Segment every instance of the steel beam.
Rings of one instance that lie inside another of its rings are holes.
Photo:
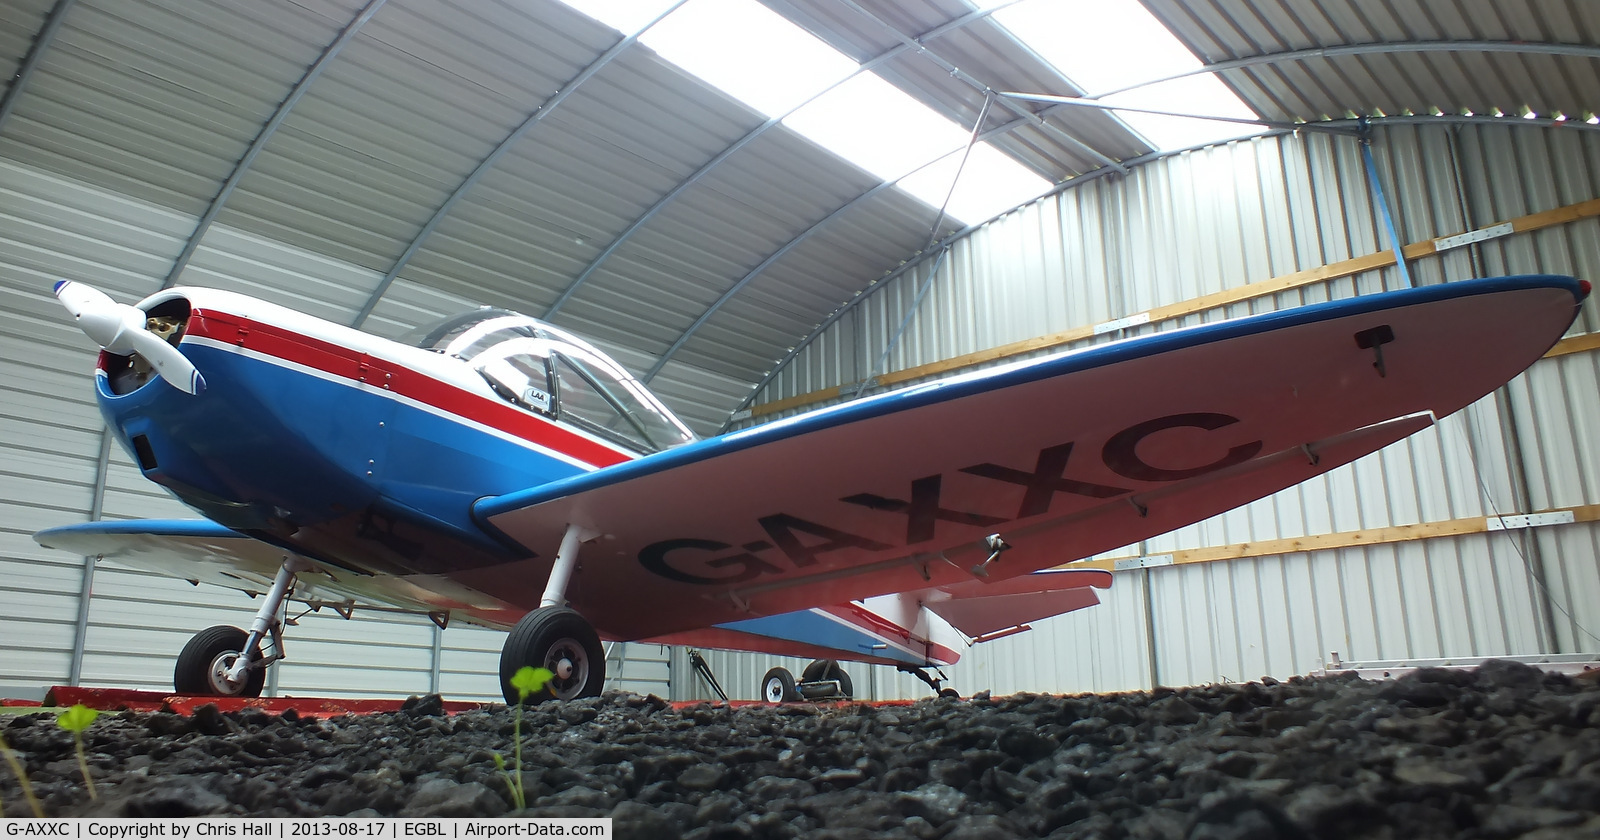
[[[98,558],[86,555],[82,572],[78,610],[75,627],[74,643],[69,662],[68,685],[76,686],[81,683],[83,662],[92,596]],[[110,429],[102,429],[100,446],[97,458],[95,483],[92,492],[89,521],[98,521],[103,518],[104,503],[107,487],[112,436]]]
[[[620,247],[679,196],[734,154],[799,110],[847,82],[913,49],[922,50],[925,43],[982,19],[1021,0],[1008,0],[993,7],[970,12],[888,50],[860,65],[855,71],[780,115],[771,118],[730,145],[673,188],[636,219],[601,251],[548,308],[543,317],[547,320],[554,317],[605,261],[615,254]]]
[[[1297,122],[1189,113],[1169,110],[1117,105],[1090,98],[1016,92],[999,92],[1003,101],[1017,100],[1034,101],[1069,107],[1080,107],[1111,112],[1119,111],[1123,112],[1196,119],[1286,130],[1336,130],[1325,128],[1325,123]]]
[[[443,650],[443,629],[435,623],[432,627],[432,641],[430,661],[429,684],[429,692],[435,694],[441,693],[442,662]]]
[[[1207,64],[1195,69],[1091,95],[1087,99],[1100,99],[1188,77],[1311,59],[1403,53],[1471,52],[1515,53],[1600,58],[1600,47],[1589,45],[1468,40],[1451,40],[1402,43],[1369,43],[1305,49],[1263,54]]]
[[[163,282],[162,289],[173,287],[186,267],[212,224],[259,154],[295,106],[332,61],[384,4],[387,0],[369,0],[364,7],[310,67],[265,124],[199,220],[196,227]]]
[[[492,150],[459,185],[426,223],[371,294],[353,321],[351,326],[359,328],[369,316],[383,295],[454,206],[495,164],[510,148],[575,92],[578,88],[630,47],[655,24],[684,4],[688,0],[677,0],[638,30],[615,43],[542,104]]]
[[[57,0],[34,39],[15,76],[0,100],[0,133],[4,129],[21,94],[32,78],[42,57],[56,37],[68,12],[76,0]]]

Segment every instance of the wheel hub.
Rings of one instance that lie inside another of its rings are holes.
[[[588,679],[589,663],[585,650],[579,641],[569,638],[562,638],[552,644],[545,659],[545,667],[552,672],[552,678],[549,683],[549,690],[556,698],[564,700],[575,698],[581,692]]]
[[[243,680],[236,681],[230,678],[230,674],[240,655],[238,651],[225,651],[214,657],[208,672],[209,683],[218,695],[231,696],[239,693],[244,684]]]

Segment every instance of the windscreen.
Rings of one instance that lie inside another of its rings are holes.
[[[503,398],[604,434],[648,453],[696,441],[696,436],[641,383],[614,360],[576,336],[525,315],[498,308],[486,307],[448,317],[412,330],[401,339],[405,343],[471,362]],[[542,371],[546,358],[552,362],[558,408],[541,403],[542,386],[531,385],[534,358]],[[511,371],[526,368],[515,377]]]

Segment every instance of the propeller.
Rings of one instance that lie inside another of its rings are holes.
[[[136,354],[148,362],[160,377],[174,387],[189,394],[201,393],[205,387],[204,379],[189,359],[168,341],[146,329],[147,314],[135,306],[118,303],[102,292],[84,284],[66,280],[55,283],[54,295],[75,318],[80,329],[109,353],[122,356]]]

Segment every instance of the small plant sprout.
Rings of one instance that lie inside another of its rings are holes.
[[[3,737],[0,735],[0,756],[3,756],[10,769],[18,780],[24,795],[32,810],[35,817],[41,819],[45,816],[41,805],[31,788],[31,784],[20,762]],[[4,817],[3,810],[0,810],[0,818]]]
[[[91,799],[97,799],[97,792],[85,756],[83,738],[83,733],[95,720],[101,712],[80,704],[76,704],[58,716],[57,722],[60,727],[74,733],[77,759]]]
[[[514,741],[515,777],[508,771],[504,758],[498,753],[494,753],[495,764],[506,779],[515,809],[520,810],[526,808],[526,796],[522,778],[523,763],[520,727],[524,702],[531,696],[541,691],[554,675],[549,669],[524,666],[514,673],[510,682],[519,695],[514,714]]]

